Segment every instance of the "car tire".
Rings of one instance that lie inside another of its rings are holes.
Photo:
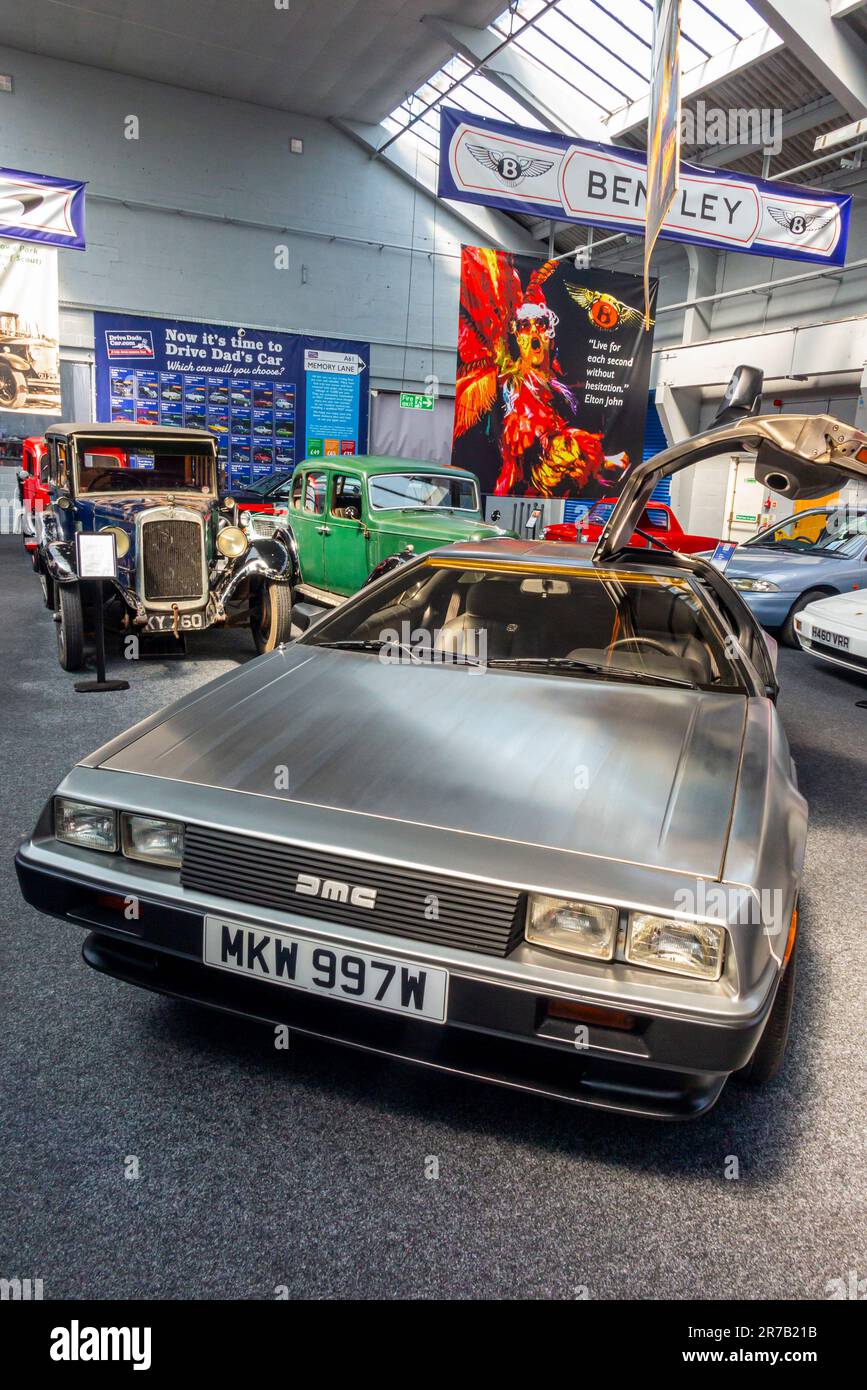
[[[805,592],[793,605],[781,630],[781,642],[788,647],[799,648],[799,643],[795,632],[794,623],[795,617],[809,604],[830,596],[827,590],[816,589]]]
[[[44,606],[52,612],[56,610],[55,586],[53,580],[43,569],[38,570],[40,584],[42,592]]]
[[[789,1035],[796,980],[797,945],[796,941],[786,966],[767,1022],[752,1057],[748,1063],[736,1073],[738,1080],[752,1086],[762,1085],[774,1078],[782,1066]]]
[[[292,607],[292,590],[288,584],[265,580],[255,597],[250,618],[252,633],[257,652],[261,654],[272,651],[279,645],[291,641]]]
[[[14,369],[6,362],[0,362],[0,409],[15,410],[25,404],[27,396],[27,384],[23,375]]]
[[[57,585],[57,621],[56,626],[59,662],[62,669],[68,671],[76,671],[81,669],[84,663],[84,619],[82,599],[78,583]]]

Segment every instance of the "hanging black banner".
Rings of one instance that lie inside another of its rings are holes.
[[[644,295],[641,277],[599,270],[576,270],[571,260],[536,262],[532,258],[484,248],[462,248],[458,359],[452,464],[475,471],[485,494],[597,498],[618,491],[632,466],[642,457],[653,334],[644,330]],[[655,312],[657,281],[651,281],[651,313]]]

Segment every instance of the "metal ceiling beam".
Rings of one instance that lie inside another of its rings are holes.
[[[412,141],[396,141],[378,159],[413,184],[467,225],[483,245],[539,255],[538,243],[519,223],[494,209],[437,198],[437,167],[433,159],[420,151],[416,162],[416,147]],[[371,155],[375,155],[392,134],[385,127],[332,117],[331,124]],[[419,245],[418,251],[434,249]]]
[[[786,114],[781,122],[782,136],[784,140],[798,135],[815,128],[829,120],[837,118],[845,114],[839,101],[833,95],[817,100]],[[696,161],[702,167],[725,167],[740,158],[763,148],[759,145],[728,145],[713,148]]]
[[[844,18],[848,15],[864,7],[867,0],[828,0],[831,13],[833,18],[838,19]]]
[[[791,51],[841,103],[848,114],[856,119],[867,115],[867,47],[847,25],[834,18],[827,4],[804,4],[803,0],[751,0],[754,9],[780,36]]]
[[[610,143],[612,137],[596,110],[565,81],[538,67],[524,54],[511,45],[503,47],[503,37],[489,29],[480,29],[434,15],[425,15],[422,24],[473,65],[481,65],[484,76],[550,130],[564,134]]]
[[[681,100],[685,102],[758,63],[767,56],[784,48],[784,41],[769,29],[750,35],[707,61],[685,71],[681,78]],[[648,121],[650,97],[649,93],[615,112],[606,125],[609,138],[614,141]]]

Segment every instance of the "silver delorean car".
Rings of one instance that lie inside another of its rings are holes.
[[[719,452],[754,450],[759,481],[789,498],[823,495],[849,477],[867,478],[867,435],[832,418],[745,414],[736,390],[727,397],[727,420],[636,468],[596,547],[516,540],[458,544],[403,563],[314,624],[297,640],[215,681],[114,739],[74,768],[58,787],[16,859],[23,895],[39,909],[87,930],[83,958],[96,970],[155,991],[371,1051],[570,1101],[652,1117],[689,1118],[709,1110],[731,1073],[766,1081],[780,1066],[791,1014],[807,810],[777,711],[774,646],[723,574],[704,558],[628,547],[637,522],[658,479]]]

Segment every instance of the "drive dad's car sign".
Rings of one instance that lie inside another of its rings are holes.
[[[448,108],[441,109],[438,196],[642,235],[645,223],[647,173],[645,152],[553,135]],[[658,233],[663,238],[747,253],[838,265],[845,261],[852,196],[769,181],[731,172],[681,163],[679,189]]]

